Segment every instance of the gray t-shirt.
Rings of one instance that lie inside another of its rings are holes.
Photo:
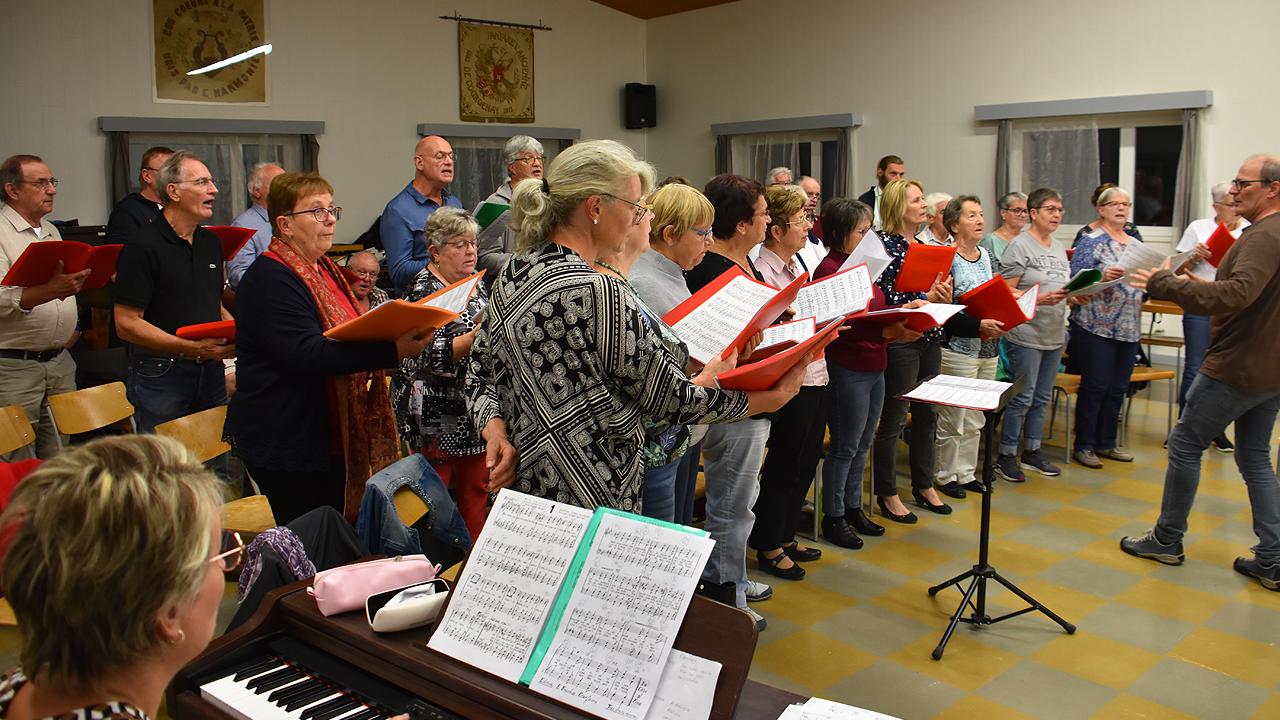
[[[691,296],[684,279],[680,266],[660,253],[651,249],[640,255],[633,265],[628,279],[642,300],[659,316],[664,316],[682,302]]]
[[[1022,232],[1013,239],[1000,258],[1000,272],[1005,278],[1020,277],[1017,289],[1024,290],[1038,284],[1041,295],[1063,287],[1070,278],[1070,267],[1064,249],[1056,240],[1051,239],[1047,248],[1027,232]],[[1064,301],[1055,305],[1038,305],[1033,319],[1014,328],[1006,335],[1007,339],[1019,345],[1039,350],[1054,350],[1065,345],[1065,320],[1068,304]]]

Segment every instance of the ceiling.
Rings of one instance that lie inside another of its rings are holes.
[[[598,3],[641,19],[650,19],[722,4],[726,4],[736,0],[593,0]]]

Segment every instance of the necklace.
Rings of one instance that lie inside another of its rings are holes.
[[[593,264],[606,270],[624,280],[626,279],[624,274],[617,268],[601,260],[595,260]]]

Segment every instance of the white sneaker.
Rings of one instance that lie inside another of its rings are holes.
[[[748,580],[745,592],[745,597],[748,602],[758,602],[766,600],[772,597],[773,591],[770,585],[765,583],[752,580]]]
[[[755,621],[758,631],[763,631],[767,626],[767,622],[764,617],[749,607],[743,609],[752,617],[752,619]]]

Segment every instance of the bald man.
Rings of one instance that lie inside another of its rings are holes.
[[[453,181],[454,167],[454,156],[451,146],[443,137],[427,135],[416,144],[414,155],[415,174],[411,182],[386,205],[380,220],[380,233],[392,282],[402,292],[409,288],[417,275],[427,264],[429,257],[423,238],[423,228],[428,217],[442,206],[462,208],[461,201],[445,189]]]

